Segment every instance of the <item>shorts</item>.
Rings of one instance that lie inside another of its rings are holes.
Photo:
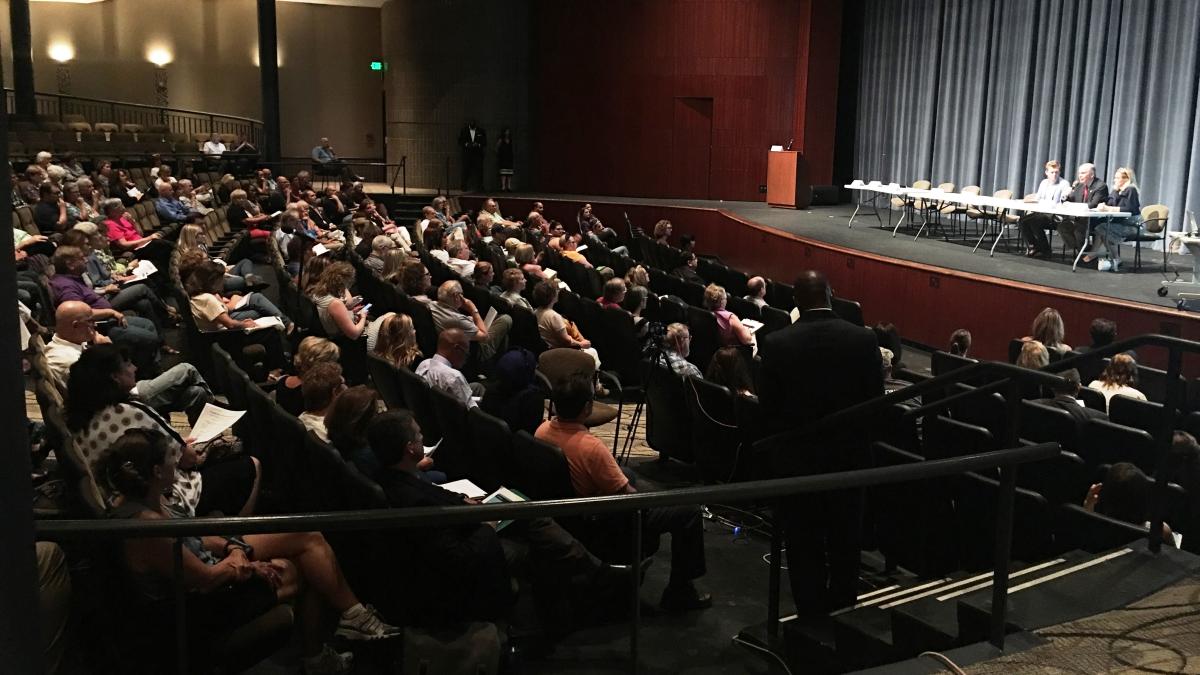
[[[186,599],[186,611],[188,619],[188,631],[194,645],[208,647],[201,642],[219,638],[252,621],[279,604],[276,592],[267,581],[256,575],[243,582],[236,582],[207,593],[190,593]]]
[[[255,470],[251,456],[241,455],[210,465],[206,464],[199,470],[203,480],[200,498],[196,508],[196,517],[202,517],[217,512],[226,516],[234,516],[238,514],[249,499],[254,486]]]

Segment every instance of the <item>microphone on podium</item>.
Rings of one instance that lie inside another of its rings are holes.
[[[794,138],[790,138],[785,146],[785,150],[786,150],[790,151],[792,149],[794,142]]]

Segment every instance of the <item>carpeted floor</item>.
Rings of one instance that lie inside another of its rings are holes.
[[[1038,635],[1049,640],[1049,644],[965,668],[972,675],[1004,674],[1053,675],[1075,673],[1200,673],[1200,580],[1188,580],[1166,588],[1128,607],[1038,631]]]

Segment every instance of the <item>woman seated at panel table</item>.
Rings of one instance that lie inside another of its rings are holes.
[[[1126,212],[1133,215],[1105,220],[1095,227],[1094,246],[1102,247],[1105,251],[1099,264],[1100,271],[1118,271],[1120,262],[1119,247],[1127,237],[1137,234],[1142,226],[1139,193],[1134,172],[1129,167],[1120,167],[1115,171],[1112,184],[1113,188],[1103,204],[1098,207],[1101,211]],[[1093,249],[1084,256],[1083,261],[1090,262],[1101,254],[1098,249]]]
[[[1033,257],[1050,257],[1051,249],[1045,231],[1053,226],[1053,215],[1044,213],[1029,212],[1020,218],[1019,225],[1023,238],[1027,245],[1026,256]],[[1045,177],[1039,185],[1036,195],[1036,202],[1041,205],[1054,206],[1064,201],[1070,191],[1070,184],[1060,176],[1060,163],[1056,160],[1051,160],[1045,163]]]

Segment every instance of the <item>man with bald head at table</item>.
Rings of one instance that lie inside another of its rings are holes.
[[[1089,209],[1096,209],[1098,205],[1104,203],[1109,193],[1107,185],[1096,176],[1094,163],[1084,163],[1077,168],[1077,180],[1071,185],[1072,189],[1065,202],[1086,203]],[[1088,230],[1090,219],[1086,217],[1063,217],[1057,228],[1068,250],[1078,250],[1087,244]]]
[[[800,313],[798,320],[790,326],[767,335],[760,344],[762,381],[759,394],[768,432],[783,433],[769,443],[772,469],[777,477],[860,469],[867,443],[862,419],[803,437],[799,431],[836,412],[884,395],[880,351],[873,331],[840,319],[831,308],[832,291],[824,274],[811,270],[802,272],[794,284],[794,301]],[[788,569],[798,615],[812,617],[855,603],[859,563],[859,535],[862,506],[861,491],[853,490],[800,496],[786,501],[781,509],[788,540]]]

